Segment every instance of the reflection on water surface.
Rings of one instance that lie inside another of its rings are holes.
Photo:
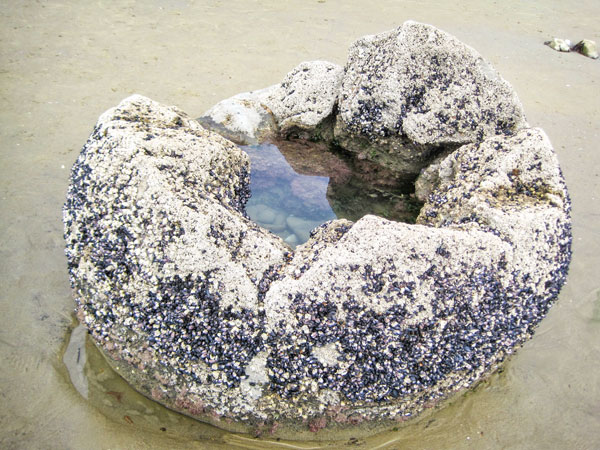
[[[293,248],[309,239],[311,230],[329,220],[344,218],[355,221],[367,214],[373,214],[393,220],[413,223],[421,205],[406,191],[406,187],[378,172],[378,168],[366,166],[366,162],[359,168],[349,159],[328,150],[324,145],[301,141],[278,141],[276,145],[272,143],[240,147],[249,155],[251,162],[251,196],[246,207],[247,215],[260,225],[278,235]]]

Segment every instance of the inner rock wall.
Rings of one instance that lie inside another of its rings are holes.
[[[480,140],[496,134],[509,134],[526,125],[521,105],[511,86],[474,50],[448,34],[431,26],[409,21],[397,29],[374,36],[362,37],[351,46],[338,99],[338,112],[336,117],[335,136],[342,147],[393,168],[403,175],[417,174],[436,152],[442,149]]]

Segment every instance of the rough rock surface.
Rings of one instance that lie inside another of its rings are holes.
[[[570,52],[571,50],[572,45],[570,40],[566,39],[557,38],[555,37],[550,41],[546,41],[545,44],[546,45],[555,50],[561,52]]]
[[[291,130],[297,129],[304,130],[313,130],[325,119],[332,114],[337,98],[341,82],[343,71],[342,67],[326,61],[312,61],[302,63],[289,73],[285,78],[270,94],[266,101],[274,114],[281,131],[284,135]]]
[[[400,173],[416,174],[440,147],[453,147],[497,134],[510,133],[526,125],[521,105],[511,86],[473,49],[452,36],[429,25],[408,21],[396,30],[359,39],[351,46],[340,93],[335,133],[335,137],[343,147],[393,168]]]
[[[305,133],[307,138],[315,133],[331,135],[331,123],[319,129],[322,124],[332,113],[337,100],[343,70],[341,66],[325,61],[313,61],[302,63],[290,72],[281,83],[261,90],[242,93],[220,102],[206,112],[198,119],[202,124],[239,144],[252,145],[279,134],[285,135],[291,132]]]
[[[313,230],[311,239],[292,252],[280,239],[248,220],[243,211],[248,195],[248,156],[231,143],[206,129],[176,109],[134,95],[101,116],[73,169],[64,214],[68,264],[79,316],[112,366],[140,392],[178,411],[228,429],[303,438],[326,427],[330,431],[368,421],[371,426],[355,431],[369,433],[403,422],[471,386],[495,370],[504,358],[531,336],[563,285],[570,257],[570,202],[554,151],[542,130],[526,128],[510,88],[504,102],[498,98],[494,107],[502,122],[487,121],[492,101],[482,93],[452,81],[446,88],[472,94],[458,112],[473,114],[473,134],[462,147],[464,116],[439,135],[439,115],[429,116],[434,125],[419,124],[425,111],[404,117],[401,132],[431,138],[432,146],[450,142],[459,147],[427,170],[426,202],[416,224],[410,225],[367,215],[354,223],[344,220],[330,221]],[[431,44],[447,35],[410,22],[402,26]],[[355,48],[369,48],[378,39],[385,50],[398,31],[381,38],[364,38]],[[436,64],[446,68],[453,54],[443,46],[433,46],[442,52]],[[386,59],[363,71],[385,77]],[[488,73],[489,91],[503,80]],[[372,131],[383,125],[372,115]]]
[[[423,209],[418,226],[392,222],[373,216],[365,216],[348,229],[347,224],[342,227],[343,236],[323,246],[317,235],[298,251],[284,271],[284,277],[272,284],[265,297],[267,323],[282,336],[280,355],[293,355],[287,367],[304,368],[293,380],[299,384],[282,383],[278,386],[285,395],[299,386],[300,391],[313,380],[319,380],[318,389],[329,388],[345,400],[373,402],[379,406],[361,414],[380,418],[394,408],[410,415],[412,406],[436,401],[452,390],[471,385],[531,335],[565,281],[571,242],[568,195],[552,148],[546,136],[538,129],[527,129],[510,138],[494,137],[479,144],[462,147],[446,159],[452,171],[440,175],[441,182]],[[337,353],[336,365],[330,366],[314,362],[313,353],[326,344]],[[399,405],[389,408],[385,400],[402,399]],[[301,350],[305,340],[313,350]],[[335,222],[323,228],[333,229]]]
[[[439,182],[441,163],[452,151],[445,151],[436,157],[426,168],[422,169],[420,174],[414,183],[416,198],[422,202],[425,202],[429,196],[437,186]],[[442,169],[442,174],[446,173]]]
[[[572,50],[582,54],[583,55],[593,59],[599,59],[599,54],[597,48],[596,42],[588,39],[584,39],[579,42],[573,46]]]
[[[281,83],[263,90],[240,94],[217,104],[200,119],[202,123],[239,143],[254,143],[276,135],[296,134],[301,137],[322,140],[356,154],[362,160],[368,159],[393,172],[396,178],[412,179],[439,154],[453,150],[464,144],[481,140],[494,135],[511,134],[527,126],[521,103],[513,89],[480,54],[454,37],[430,25],[408,21],[395,30],[359,39],[350,48],[347,62],[344,68],[325,61],[304,62],[291,71]]]
[[[269,95],[279,86],[273,86],[263,89],[239,94],[227,99],[223,100],[205,112],[203,116],[197,119],[204,127],[214,131],[240,145],[253,145],[261,142],[276,132],[278,127],[272,112],[267,105]]]
[[[438,184],[422,209],[417,222],[431,226],[456,228],[467,231],[480,230],[493,234],[512,245],[514,256],[514,272],[520,272],[533,292],[548,291],[546,295],[553,296],[558,292],[552,280],[556,275],[553,266],[566,268],[570,259],[570,202],[557,159],[548,138],[542,129],[523,129],[512,137],[495,137],[477,144],[465,145],[441,161],[438,171]]]
[[[255,355],[263,339],[261,293],[264,278],[272,265],[281,262],[289,249],[281,240],[244,217],[242,213],[248,194],[248,157],[234,144],[203,128],[176,108],[165,107],[141,96],[132,96],[101,116],[72,171],[72,180],[64,210],[65,233],[70,274],[78,306],[78,316],[115,366],[133,364],[134,374],[129,367],[123,375],[138,389],[155,398],[168,398],[167,404],[179,410],[193,398],[196,386],[203,386],[203,401],[217,403],[229,386],[238,385],[245,367]],[[190,395],[182,394],[189,384]]]

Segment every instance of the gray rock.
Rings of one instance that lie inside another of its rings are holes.
[[[248,217],[259,225],[280,236],[281,237],[287,236],[286,231],[290,231],[288,229],[286,220],[289,213],[286,209],[276,210],[276,216],[270,221],[264,221],[257,218],[255,214],[258,211],[251,204],[247,209]]]
[[[359,39],[351,46],[339,97],[339,110],[335,127],[335,137],[343,147],[400,173],[416,175],[440,149],[456,146],[498,134],[510,134],[526,125],[522,107],[512,87],[474,50],[452,36],[429,25],[408,21],[396,30]]]
[[[335,384],[327,386],[358,403],[365,398],[370,407],[361,409],[362,416],[371,420],[417,414],[430,401],[434,402],[469,386],[489,373],[529,337],[552,303],[565,280],[570,256],[570,204],[554,151],[541,129],[526,129],[511,137],[493,137],[481,143],[463,146],[440,164],[440,181],[424,208],[418,225],[403,224],[367,215],[351,226],[337,221],[323,225],[308,242],[297,249],[294,259],[284,269],[282,278],[273,282],[265,297],[267,324],[278,324],[276,331],[286,336],[300,336],[318,348],[319,337],[329,333],[342,338],[329,341],[342,357],[337,365],[326,370],[333,379],[358,379],[350,385]],[[313,337],[305,311],[321,310],[322,333]],[[382,392],[404,399],[403,405],[391,408],[375,402]],[[300,390],[310,390],[310,372],[301,372]],[[362,332],[367,326],[373,327],[366,344]],[[291,343],[280,350],[288,354],[297,351]],[[367,384],[357,374],[370,373]],[[360,357],[352,351],[353,345],[360,349]],[[380,368],[382,372],[369,372],[369,368]],[[410,370],[418,363],[418,374]]]
[[[281,211],[278,211],[265,205],[258,204],[256,205],[249,205],[246,209],[248,216],[262,226],[276,233],[283,231],[287,228],[286,217],[285,213]]]
[[[285,213],[283,211],[279,211],[276,216],[273,222],[272,222],[268,224],[268,228],[272,231],[276,233],[278,233],[284,230],[287,226]]]
[[[254,214],[257,220],[261,222],[270,224],[274,223],[277,217],[277,211],[273,209],[266,205],[260,204],[256,206],[256,210]]]
[[[441,164],[451,152],[447,151],[436,157],[425,169],[422,169],[420,174],[415,181],[415,195],[418,200],[422,202],[426,201],[428,197],[435,189],[439,185],[441,177],[448,176],[448,167],[444,166],[442,169]]]
[[[289,73],[281,83],[261,90],[242,93],[218,103],[197,119],[202,125],[242,145],[251,145],[263,142],[278,133],[285,135],[291,132],[305,132],[307,138],[316,135],[331,138],[331,125],[320,127],[321,123],[330,116],[336,103],[343,70],[340,66],[324,61],[313,61],[302,63]]]
[[[302,63],[289,73],[282,82],[269,95],[266,102],[274,114],[282,134],[286,134],[292,130],[307,130],[312,132],[325,119],[330,116],[336,103],[343,72],[343,67],[324,61],[312,61]]]
[[[488,231],[491,225],[490,218],[493,211],[500,211],[504,214],[518,214],[529,209],[533,211],[550,210],[562,214],[561,223],[568,222],[569,203],[565,184],[554,152],[548,138],[540,128],[523,129],[514,136],[491,138],[478,144],[472,144],[461,147],[441,161],[436,168],[438,182],[421,211],[418,222],[434,226],[448,226],[452,222],[457,226],[470,228],[477,226]],[[560,234],[552,226],[552,230],[543,233]],[[511,220],[508,216],[503,219],[508,226]],[[510,233],[517,231],[514,227]],[[496,235],[500,230],[495,228]]]
[[[508,261],[511,273],[519,273],[520,280],[514,282],[538,297],[541,304],[557,294],[558,287],[562,284],[570,258],[570,201],[557,159],[549,140],[541,129],[524,129],[511,138],[495,137],[478,144],[465,145],[447,157],[440,165],[438,185],[425,204],[417,221],[419,224],[463,230],[467,233],[480,230],[498,237],[512,246],[512,259]],[[542,311],[550,305],[540,304],[537,311]]]
[[[290,234],[283,240],[293,248],[295,248],[298,244],[298,237],[294,234]]]
[[[572,45],[570,40],[566,39],[556,38],[556,37],[549,41],[545,42],[545,45],[547,45],[551,48],[557,51],[562,52],[570,52],[571,50]]]
[[[263,141],[276,133],[277,127],[274,116],[266,104],[266,99],[277,86],[272,86],[261,90],[242,93],[222,101],[217,104],[204,113],[204,115],[197,119],[204,127],[214,131],[227,138],[241,145],[253,145]]]
[[[249,162],[247,155],[229,141],[204,129],[182,112],[135,95],[102,115],[72,170],[70,187],[64,209],[65,232],[70,274],[78,307],[78,316],[114,368],[137,389],[175,409],[213,422],[224,405],[227,413],[246,414],[254,408],[255,396],[241,397],[239,378],[263,345],[260,292],[272,266],[282,263],[289,248],[283,241],[242,216],[247,195]],[[235,366],[223,367],[223,360],[235,361]],[[222,326],[216,329],[214,324],[220,317]]]
[[[298,238],[300,242],[305,242],[309,239],[310,233],[313,229],[321,225],[321,222],[314,221],[292,216],[288,216],[286,220],[288,226]]]

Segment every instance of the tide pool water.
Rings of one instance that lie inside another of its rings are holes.
[[[278,235],[292,247],[308,241],[311,230],[325,222],[337,218],[327,199],[327,189],[330,181],[329,177],[297,174],[274,144],[263,144],[254,146],[246,146],[242,148],[251,158],[251,196],[246,205],[246,211],[249,217],[263,227]]]
[[[246,213],[255,222],[279,236],[293,248],[307,241],[313,229],[330,220],[344,218],[355,221],[367,214],[372,214],[398,221],[413,222],[418,213],[420,205],[411,195],[401,192],[393,184],[382,187],[383,180],[379,179],[377,184],[371,183],[352,166],[352,162],[321,147],[313,148],[307,143],[300,144],[306,146],[306,151],[299,153],[297,143],[281,141],[277,145],[270,143],[240,147],[249,155],[251,162],[251,196],[246,205]]]

